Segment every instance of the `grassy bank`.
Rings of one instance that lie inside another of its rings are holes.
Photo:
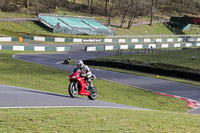
[[[52,132],[81,133],[85,132],[90,133],[109,132],[109,133],[148,132],[176,133],[179,132],[198,132],[200,126],[199,121],[200,117],[199,115],[175,113],[170,113],[155,111],[141,111],[133,110],[115,109],[81,108],[57,108],[53,109],[1,109],[0,112],[1,117],[0,120],[0,133],[15,132],[31,132],[36,133]]]
[[[37,16],[33,14],[21,13],[7,12],[0,12],[0,19],[11,18],[27,18],[34,17]]]
[[[39,26],[32,22],[18,23],[4,22],[0,22],[1,27],[0,30],[0,34],[10,36],[19,36],[27,34],[31,35],[46,36],[68,37],[72,37],[91,38],[103,38],[106,36],[92,36],[82,35],[84,36],[77,35],[57,34],[50,33]],[[111,26],[114,25],[112,26],[116,28],[116,35],[172,35],[176,33],[174,33],[163,25],[162,23],[154,23],[152,27],[148,24],[144,25],[133,26],[129,29],[127,29],[127,20],[123,27],[124,28],[119,28],[119,26],[121,22],[121,17],[116,17],[111,19]],[[70,16],[79,16],[92,17],[102,22],[107,23],[108,17],[87,13],[78,12],[70,11],[62,9],[60,9],[53,13],[54,14],[64,15],[63,14]],[[31,14],[17,13],[0,12],[0,19],[3,18],[13,18],[20,17],[24,18],[29,17],[35,17],[37,16]],[[194,25],[191,31],[189,31],[177,32],[176,34],[197,34],[197,31],[199,31],[199,27],[195,26]],[[150,16],[147,16],[142,18],[140,17],[136,19],[135,18],[135,23],[146,22],[150,21]],[[155,20],[161,20],[165,18],[169,19],[169,16],[161,16],[161,14],[155,14]]]
[[[43,28],[38,25],[37,23],[33,22],[14,23],[12,22],[0,22],[1,27],[0,28],[0,34],[9,36],[18,37],[23,35],[38,36],[54,37],[58,37],[73,38],[105,38],[105,36],[95,36],[79,35],[72,35],[64,34],[52,33],[47,31]]]
[[[10,22],[0,22],[1,27],[0,28],[0,34],[10,36],[16,36],[16,37],[24,35],[41,36],[57,37],[55,36],[70,38],[77,38],[75,37],[82,38],[105,38],[105,36],[96,36],[78,35],[72,35],[64,34],[52,33],[47,31],[38,25],[37,23],[31,22],[16,23]],[[172,35],[173,33],[162,24],[160,23],[155,23],[154,26],[144,25],[135,26],[130,28],[131,29],[121,28],[116,28],[116,35],[159,35],[157,34],[166,35]]]
[[[133,54],[117,56],[111,56],[98,59],[96,60],[109,60],[121,62],[124,62],[132,64],[137,64],[150,66],[163,67],[161,68],[167,67],[170,65],[174,66],[178,66],[185,67],[193,69],[200,69],[200,59],[199,57],[200,49],[186,49],[184,50],[165,51],[154,52],[146,53]],[[192,56],[194,56],[197,58],[193,59],[192,60]]]
[[[117,28],[116,31],[116,35],[173,35],[173,32],[172,32],[162,24],[160,23],[154,23],[153,26],[147,25],[143,25],[133,26],[129,29],[123,28]]]
[[[17,60],[12,58],[12,55],[16,53],[20,53],[22,52],[0,51],[0,84],[5,84],[18,86],[36,89],[46,91],[59,93],[64,94],[68,94],[67,89],[69,83],[67,77],[69,74],[69,72],[64,71],[40,65],[25,62]],[[100,100],[129,105],[136,106],[158,110],[169,111],[180,112],[184,112],[189,109],[184,101],[155,94],[156,93],[149,92],[135,88],[106,81],[100,80],[98,79],[93,82],[98,89],[98,99]]]
[[[198,54],[200,52],[200,49],[186,49],[188,50],[176,51],[168,51],[156,53],[136,54],[129,55],[113,56],[96,59],[97,61],[100,60],[110,60],[119,62],[134,63],[140,63],[140,65],[157,64],[155,63],[161,64],[159,63],[170,64],[185,67],[199,70],[200,68],[200,63],[199,61],[200,59]],[[110,71],[114,71],[129,74],[143,76],[148,77],[157,78],[157,74],[153,74],[136,71],[119,69],[117,68],[106,67],[98,66],[92,66],[90,67],[101,69]],[[161,79],[184,83],[193,85],[200,86],[200,82],[196,81],[183,79],[174,77],[170,77],[162,75],[159,75],[160,80]],[[196,56],[197,55],[195,60],[192,60],[192,56],[196,53],[197,53]]]
[[[74,35],[64,34],[52,33],[48,31],[47,31],[36,23],[32,22],[12,23],[14,22],[0,22],[1,27],[0,28],[0,34],[7,36],[16,36],[16,37],[24,35],[41,36],[57,37],[76,38],[105,38],[105,36],[97,35],[99,36],[80,35]],[[174,33],[172,32],[166,27],[161,23],[154,23],[153,26],[147,25],[143,25],[133,26],[129,29],[125,28],[127,27],[119,28],[119,26],[114,26],[116,29],[116,35],[173,35]],[[185,34],[197,34],[192,31],[190,32],[185,32]],[[22,15],[23,17],[23,14]]]
[[[43,28],[36,23],[34,22],[24,22],[20,23],[6,22],[0,22],[1,27],[0,28],[0,34],[5,36],[9,36],[18,37],[24,35],[39,36],[56,37],[75,38],[105,38],[105,36],[100,35],[96,36],[84,35],[72,35],[66,34],[52,33]],[[154,23],[154,25],[153,26],[147,25],[143,25],[133,26],[129,29],[125,28],[118,28],[118,26],[114,27],[116,28],[116,35],[174,35],[174,33],[172,32],[161,23]],[[196,34],[196,32],[192,31],[190,32],[185,32],[185,34]]]

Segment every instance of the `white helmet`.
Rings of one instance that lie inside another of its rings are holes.
[[[85,65],[84,64],[82,60],[78,60],[76,63],[77,68],[81,68]]]

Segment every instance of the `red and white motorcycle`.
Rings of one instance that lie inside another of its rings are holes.
[[[92,84],[88,84],[84,77],[80,76],[81,75],[80,71],[81,73],[80,69],[76,68],[75,68],[73,72],[69,75],[69,79],[70,83],[68,89],[70,96],[74,98],[78,96],[79,95],[84,95],[89,96],[87,97],[91,100],[95,100],[97,96],[97,90],[95,86],[94,86],[92,82],[90,83]],[[95,75],[92,75],[91,80],[94,80],[96,78]]]

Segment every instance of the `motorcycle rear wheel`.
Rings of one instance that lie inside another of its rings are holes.
[[[72,81],[69,85],[68,89],[69,93],[69,94],[72,98],[76,98],[78,96],[79,92],[77,85],[77,83],[73,82]]]
[[[93,86],[90,93],[90,96],[87,97],[91,100],[95,100],[97,96],[97,90],[95,86]]]

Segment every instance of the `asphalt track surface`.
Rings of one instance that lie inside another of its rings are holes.
[[[200,101],[200,87],[198,87],[181,83],[173,82],[165,80],[158,79],[145,77],[126,74],[108,71],[101,70],[97,69],[91,69],[94,74],[99,78],[106,80],[120,83],[141,88],[148,90],[174,95],[191,99],[198,101]],[[117,54],[114,52],[68,52],[70,53],[66,53],[46,54],[22,54],[14,55],[14,59],[15,58],[25,61],[31,62],[48,66],[63,70],[70,71],[74,70],[74,66],[58,64],[60,62],[67,57],[71,56],[73,60],[79,60],[92,59],[94,58],[107,56]],[[195,110],[191,111],[191,113],[200,113],[200,112],[199,108]]]

